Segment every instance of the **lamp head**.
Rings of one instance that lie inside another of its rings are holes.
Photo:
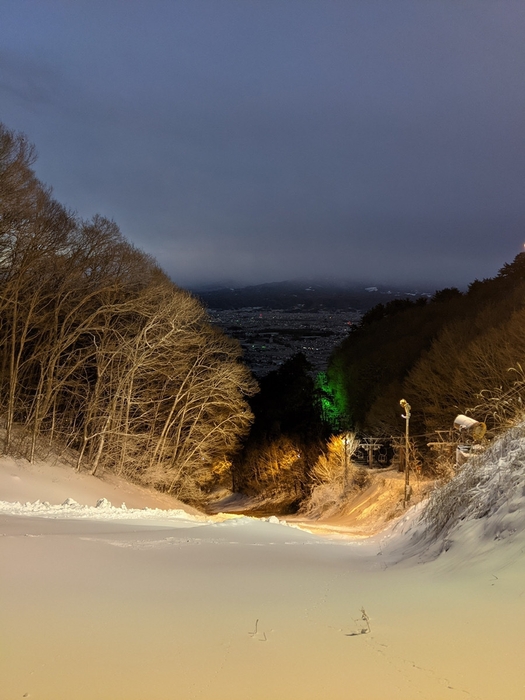
[[[406,416],[408,416],[410,415],[411,407],[409,403],[404,399],[400,399],[400,404],[405,411]]]

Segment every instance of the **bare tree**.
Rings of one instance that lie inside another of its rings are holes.
[[[31,169],[33,152],[24,139],[0,126],[0,385],[6,428],[5,449],[9,450],[14,422],[22,423],[31,436],[28,456],[32,461],[39,436],[62,440],[78,449],[77,468],[87,461],[93,473],[103,467],[195,500],[200,488],[219,463],[224,465],[251,423],[252,416],[245,398],[256,391],[256,384],[241,360],[240,346],[211,325],[203,307],[191,295],[176,287],[149,257],[125,241],[115,223],[97,215],[89,222],[80,221],[52,199],[50,192],[37,181]]]

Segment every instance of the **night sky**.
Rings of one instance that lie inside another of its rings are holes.
[[[115,220],[129,240],[155,256],[174,281],[186,287],[212,283],[247,284],[300,278],[463,286],[474,279],[490,276],[522,250],[525,239],[525,1],[473,0],[0,0],[0,120],[10,128],[25,132],[38,149],[37,175],[54,189],[55,197],[87,218],[98,212]]]

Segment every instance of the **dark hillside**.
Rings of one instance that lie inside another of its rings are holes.
[[[479,392],[512,383],[513,378],[509,368],[523,361],[525,347],[521,339],[522,317],[525,300],[525,254],[519,254],[512,264],[506,264],[495,278],[472,283],[465,295],[454,289],[440,290],[429,300],[409,300],[376,306],[363,316],[361,323],[334,352],[330,360],[329,379],[350,426],[358,426],[372,432],[399,432],[401,425],[399,399],[404,397],[412,404],[414,427],[419,433],[449,428],[455,415],[477,404]]]
[[[193,291],[209,309],[237,309],[249,307],[255,307],[267,309],[303,309],[307,310],[328,309],[356,310],[365,311],[380,303],[386,303],[392,299],[419,296],[423,294],[430,294],[433,290],[426,289],[421,291],[397,287],[354,285],[343,286],[328,283],[318,284],[303,282],[286,281],[236,288],[226,288],[209,291],[195,290]]]

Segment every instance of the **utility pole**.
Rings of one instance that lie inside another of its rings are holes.
[[[406,413],[402,417],[406,420],[405,439],[405,479],[404,498],[403,507],[406,508],[410,496],[409,475],[409,424],[411,407],[405,399],[401,399],[400,404]]]

